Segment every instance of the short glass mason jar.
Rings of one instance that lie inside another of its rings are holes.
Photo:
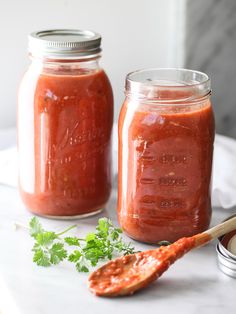
[[[211,216],[211,180],[214,132],[214,117],[210,100],[211,91],[209,78],[205,73],[183,69],[147,69],[128,74],[126,80],[126,98],[122,107],[119,119],[118,205],[117,209],[119,221],[122,228],[130,237],[143,242],[155,243],[162,240],[175,241],[182,237],[191,236],[208,228]]]
[[[35,32],[29,36],[29,54],[32,61],[22,80],[19,91],[18,104],[18,140],[19,162],[19,188],[22,199],[26,207],[35,214],[52,217],[82,217],[97,213],[103,208],[108,200],[111,189],[111,138],[113,119],[113,98],[112,89],[108,78],[104,71],[99,65],[101,37],[99,34],[89,31],[59,29]]]

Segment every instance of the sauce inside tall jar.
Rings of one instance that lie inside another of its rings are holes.
[[[214,134],[214,117],[210,99],[210,81],[207,75],[200,72],[182,69],[151,69],[133,72],[128,75],[126,81],[126,98],[120,113],[119,122],[119,158],[118,191],[118,204],[117,208],[119,221],[122,228],[130,237],[143,242],[155,243],[162,240],[175,241],[182,237],[191,236],[208,228],[211,217],[211,180]]]
[[[21,83],[19,91],[18,112],[18,140],[19,162],[19,188],[22,199],[26,207],[35,214],[56,217],[83,217],[97,213],[105,207],[111,191],[111,137],[113,118],[113,98],[112,89],[108,78],[103,69],[99,66],[101,38],[99,34],[90,31],[70,30],[49,30],[32,33],[29,37],[29,51],[32,62]]]

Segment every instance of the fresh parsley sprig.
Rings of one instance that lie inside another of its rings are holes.
[[[72,226],[60,233],[44,230],[38,219],[34,216],[30,222],[30,235],[36,240],[32,250],[34,252],[33,261],[39,266],[45,266],[45,267],[58,264],[67,258],[68,261],[75,264],[77,271],[82,272],[88,272],[91,266],[96,266],[99,261],[108,259],[110,260],[116,254],[121,254],[126,255],[135,253],[134,247],[129,243],[124,242],[121,236],[123,230],[115,227],[110,219],[106,218],[102,218],[98,220],[98,224],[95,232],[88,233],[85,238],[78,238],[77,236],[61,238],[61,236],[76,226]],[[68,253],[67,247],[70,249]]]
[[[67,244],[76,248],[68,257],[68,261],[75,263],[76,268],[78,271],[89,272],[89,266],[96,266],[100,260],[111,259],[114,255],[120,253],[124,255],[134,253],[135,251],[134,247],[131,246],[131,243],[125,243],[121,236],[122,230],[119,228],[115,228],[111,220],[104,218],[100,218],[95,232],[88,233],[85,239],[79,239],[75,237],[67,237],[64,239]]]
[[[30,235],[35,239],[35,243],[32,249],[34,253],[33,260],[38,266],[42,266],[46,267],[54,264],[54,265],[58,264],[62,261],[67,257],[67,252],[64,247],[63,239],[60,238],[60,236],[72,229],[76,227],[75,225],[68,228],[62,232],[58,233],[53,232],[44,230],[38,219],[34,216],[29,223],[30,229]]]

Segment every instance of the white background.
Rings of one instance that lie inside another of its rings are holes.
[[[103,38],[102,44],[103,50],[102,64],[108,73],[113,87],[115,98],[115,119],[117,119],[118,113],[124,97],[123,95],[125,76],[128,72],[145,67],[170,67],[183,66],[184,52],[185,0],[39,0],[0,0],[0,66],[1,70],[0,81],[0,128],[13,127],[16,122],[17,89],[21,78],[29,62],[27,55],[27,34],[33,31],[50,28],[72,28],[89,29],[99,32]]]

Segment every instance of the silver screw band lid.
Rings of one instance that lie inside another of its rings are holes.
[[[43,57],[57,59],[72,59],[97,56],[101,51],[101,37],[99,34],[89,30],[65,29],[54,29],[48,30],[38,31],[34,32],[29,35],[29,45],[28,49],[30,54],[37,57]]]

